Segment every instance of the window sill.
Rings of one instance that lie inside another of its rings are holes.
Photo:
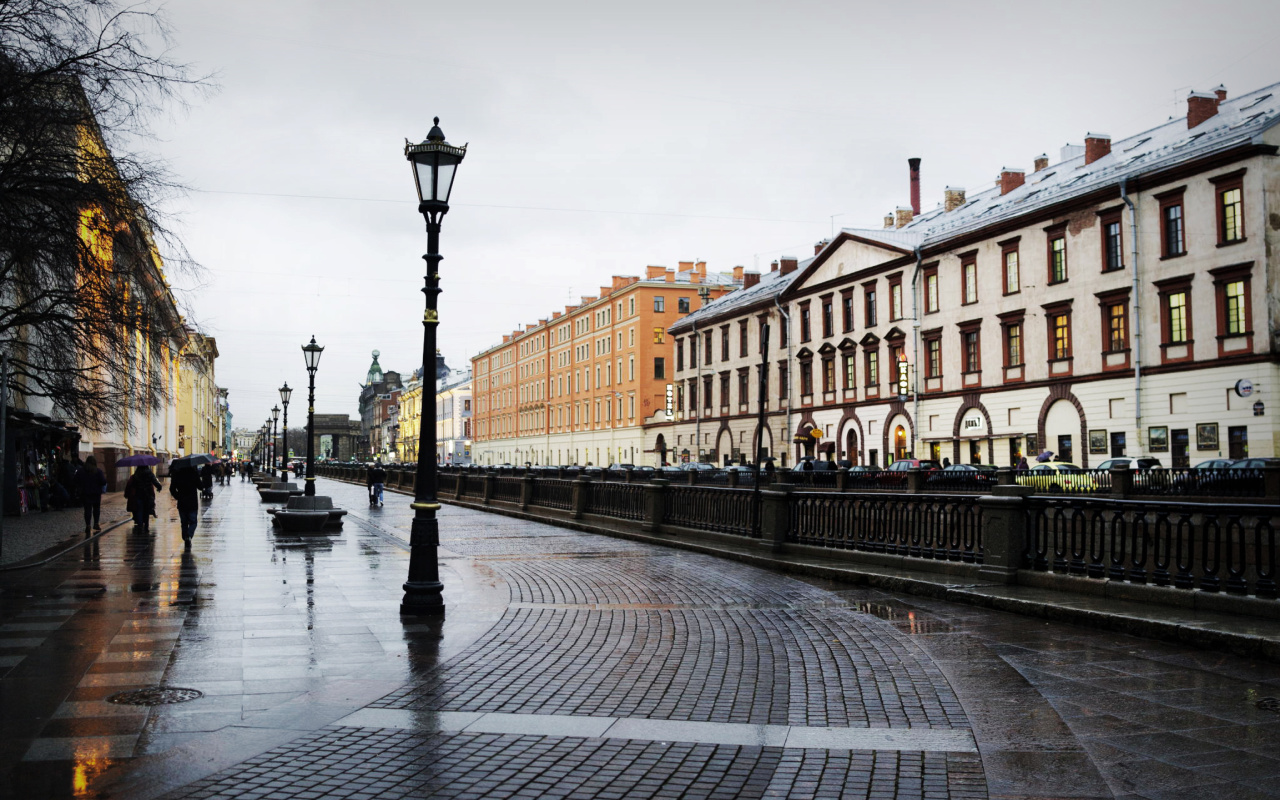
[[[1005,291],[1003,294],[1004,297],[1007,297],[1015,295],[1020,294],[1020,289],[1012,291]]]
[[[1164,261],[1172,260],[1186,256],[1188,253],[1184,249],[1184,251],[1177,253],[1162,255],[1159,260]]]
[[[1065,278],[1060,280],[1055,281],[1053,280],[1049,280],[1046,285],[1050,286],[1054,286],[1064,284],[1068,282],[1069,278]]]
[[[1247,242],[1248,238],[1243,236],[1242,238],[1235,240],[1223,242],[1219,242],[1216,246],[1219,248],[1228,247]]]
[[[1103,268],[1101,271],[1102,274],[1107,274],[1112,273],[1121,272],[1125,271],[1125,265],[1121,265],[1113,268]]]

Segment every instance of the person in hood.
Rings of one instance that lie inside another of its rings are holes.
[[[170,494],[177,502],[182,535],[186,548],[189,549],[197,526],[201,486],[201,478],[195,467],[183,466],[175,469],[171,473],[169,490]]]

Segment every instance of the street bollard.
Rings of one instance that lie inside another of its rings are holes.
[[[785,483],[774,488],[761,491],[761,540],[770,544],[773,552],[782,552],[786,547],[790,530],[790,504],[793,487]]]
[[[661,478],[653,478],[645,487],[645,515],[643,525],[645,531],[652,532],[658,532],[663,524],[667,495],[666,491],[669,481]]]
[[[983,527],[982,534],[983,563],[979,571],[979,579],[1000,584],[1011,584],[1016,583],[1018,569],[1022,567],[1027,541],[1027,528],[1025,498],[1034,493],[1033,486],[995,486],[993,495],[980,497],[979,502],[982,512]]]

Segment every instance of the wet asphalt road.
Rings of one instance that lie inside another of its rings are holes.
[[[1271,664],[972,608],[785,576],[705,556],[448,507],[442,513],[442,570],[448,614],[444,621],[401,620],[397,612],[408,561],[409,498],[389,493],[383,509],[367,509],[363,488],[322,480],[319,487],[352,512],[342,533],[305,537],[276,535],[251,485],[236,480],[205,506],[193,551],[185,554],[167,497],[150,535],[121,528],[44,568],[0,575],[0,795],[15,797],[952,797],[1280,797],[1280,714],[1257,706],[1280,693],[1280,669]],[[165,705],[119,705],[106,700],[119,692],[157,686],[195,689],[198,699]]]

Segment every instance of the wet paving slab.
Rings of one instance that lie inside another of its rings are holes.
[[[318,486],[351,512],[342,531],[318,536],[277,535],[251,483],[215,487],[191,551],[185,552],[171,511],[146,534],[123,528],[42,568],[0,575],[0,794],[13,797],[211,798],[216,797],[820,797],[982,798],[1280,797],[1280,714],[1267,709],[1266,698],[1280,696],[1280,669],[1271,664],[971,607],[771,573],[735,562],[447,506],[441,513],[441,571],[448,613],[442,621],[398,617],[408,562],[409,498],[389,493],[383,508],[368,508],[363,488],[322,479]],[[187,696],[144,696],[141,705],[121,704],[119,694],[158,687],[194,690]]]

